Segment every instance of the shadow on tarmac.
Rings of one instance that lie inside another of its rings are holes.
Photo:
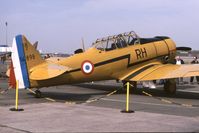
[[[42,98],[50,98],[56,100],[58,102],[65,102],[69,101],[68,102],[70,101],[80,103],[84,102],[97,96],[100,96],[108,94],[104,92],[103,93],[99,92],[100,93],[94,93],[78,94],[71,93],[55,92],[42,92]],[[35,95],[32,93],[28,93],[28,95]]]
[[[86,92],[82,94],[77,91],[77,93],[75,92],[71,93],[65,92],[58,92],[58,89],[52,90],[50,91],[49,92],[47,88],[45,91],[40,90],[42,91],[42,97],[47,97],[55,100],[61,102],[69,101],[80,102],[84,102],[88,100],[98,98],[106,95],[109,93],[115,91],[113,90],[118,90],[116,94],[125,94],[127,90],[123,89],[122,84],[118,84],[114,83],[110,85],[102,84],[97,84],[93,83],[95,84],[75,84],[70,86],[73,86],[80,87],[82,93],[84,90],[84,88],[89,89],[101,91],[104,91],[102,92],[93,92],[92,90],[92,93],[87,90],[88,92],[87,94]],[[141,92],[144,91],[156,97],[174,98],[193,99],[199,99],[199,93],[189,92],[188,92],[190,89],[199,88],[199,87],[198,87],[194,85],[184,84],[186,85],[182,85],[178,86],[178,90],[188,90],[187,92],[177,91],[176,94],[172,95],[165,93],[162,86],[159,86],[155,89],[143,88],[131,89],[130,92],[131,94],[138,95],[145,95]],[[25,94],[27,94],[33,96],[34,94],[29,92]],[[67,89],[67,86],[63,86],[64,88],[66,87]],[[14,93],[13,96],[14,98]]]
[[[177,87],[177,90],[176,94],[170,95],[172,94],[168,94],[164,92],[163,87],[158,87],[155,89],[143,88],[139,88],[132,90],[131,88],[130,92],[131,94],[140,95],[145,95],[141,92],[144,91],[154,96],[159,97],[176,98],[193,99],[199,99],[199,93],[189,92],[187,91],[188,92],[177,91],[180,90],[187,90],[193,88],[191,89],[196,88],[198,87],[192,85],[188,85],[184,84],[186,85],[181,86],[183,85]],[[116,93],[119,94],[124,94],[126,93],[125,89],[121,89],[121,87],[119,86],[110,85],[88,84],[80,84],[76,85],[73,86],[76,86],[86,88],[100,90],[106,91],[110,91],[110,92],[115,90],[118,89],[120,90]],[[199,90],[197,91],[199,92]]]

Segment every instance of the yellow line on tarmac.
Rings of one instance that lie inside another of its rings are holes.
[[[66,101],[65,104],[76,104],[76,102],[72,102]]]
[[[166,103],[172,104],[172,102],[168,100],[164,99],[162,99],[160,100]]]
[[[10,89],[12,88],[9,88],[1,91],[0,90],[0,94],[4,94],[6,92]],[[1,89],[1,88],[0,87],[0,89]]]
[[[44,98],[49,101],[56,102],[56,100],[46,97]]]
[[[52,102],[56,102],[57,101],[51,98],[45,97],[44,96],[45,99]],[[33,90],[29,89],[28,90],[28,91],[34,94],[36,94]]]
[[[163,102],[171,104],[178,104],[185,107],[194,107],[194,105],[189,104],[185,104],[175,103],[171,101],[165,99],[157,98]],[[152,95],[144,91],[141,92],[148,96],[153,97]],[[155,97],[154,96],[154,98],[155,98]]]
[[[190,104],[182,104],[182,106],[188,107],[192,107],[192,105]]]
[[[87,100],[86,103],[89,103],[97,101],[99,99],[95,99],[91,100]]]
[[[94,99],[93,99],[85,101],[84,103],[89,103],[97,101],[101,99],[100,97],[100,99],[98,98]],[[56,102],[57,101],[53,99],[48,97],[42,97],[45,98],[47,100],[52,102]],[[68,101],[66,101],[65,104],[78,104],[76,102]],[[116,90],[106,95],[107,97],[112,95],[118,91]],[[28,90],[28,91],[34,94],[36,94],[33,90],[29,89]]]
[[[144,91],[141,92],[148,96],[152,97],[152,95]]]
[[[36,94],[33,90],[29,89],[28,90],[28,91],[34,94]]]
[[[109,96],[117,92],[117,90],[114,91],[106,95],[107,96]]]

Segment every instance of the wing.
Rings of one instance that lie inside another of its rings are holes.
[[[120,80],[133,81],[144,81],[151,80],[166,79],[182,77],[199,76],[199,64],[186,64],[182,65],[166,64],[152,64],[148,65],[127,74],[122,78],[120,78]]]
[[[31,70],[30,68],[29,77],[31,80],[44,80],[56,77],[66,72],[71,70],[71,68],[64,66],[60,65],[47,62],[43,63],[34,67]]]

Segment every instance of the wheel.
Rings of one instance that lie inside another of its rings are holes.
[[[42,96],[42,94],[40,90],[36,90],[35,93],[35,97],[37,98],[41,98]]]
[[[164,91],[169,94],[175,94],[176,92],[176,87],[177,89],[176,84],[176,83],[175,79],[167,79],[164,84]]]

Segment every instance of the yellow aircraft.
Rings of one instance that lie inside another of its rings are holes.
[[[41,57],[39,52],[35,48],[26,38],[24,35],[18,35],[13,39],[12,56],[15,80],[19,80],[19,88],[37,88],[60,85],[104,80],[115,80],[124,82],[132,82],[135,86],[138,81],[145,81],[162,79],[166,79],[164,90],[169,93],[175,93],[176,87],[175,78],[182,77],[199,76],[199,65],[195,64],[177,65],[172,63],[176,55],[176,51],[177,49],[175,44],[169,37],[159,36],[152,38],[141,38],[133,31],[131,32],[123,33],[118,35],[110,36],[101,39],[97,39],[89,49],[85,51],[81,49],[76,50],[74,55],[59,60],[51,61],[46,60]],[[37,90],[36,92],[39,96],[41,92]]]

